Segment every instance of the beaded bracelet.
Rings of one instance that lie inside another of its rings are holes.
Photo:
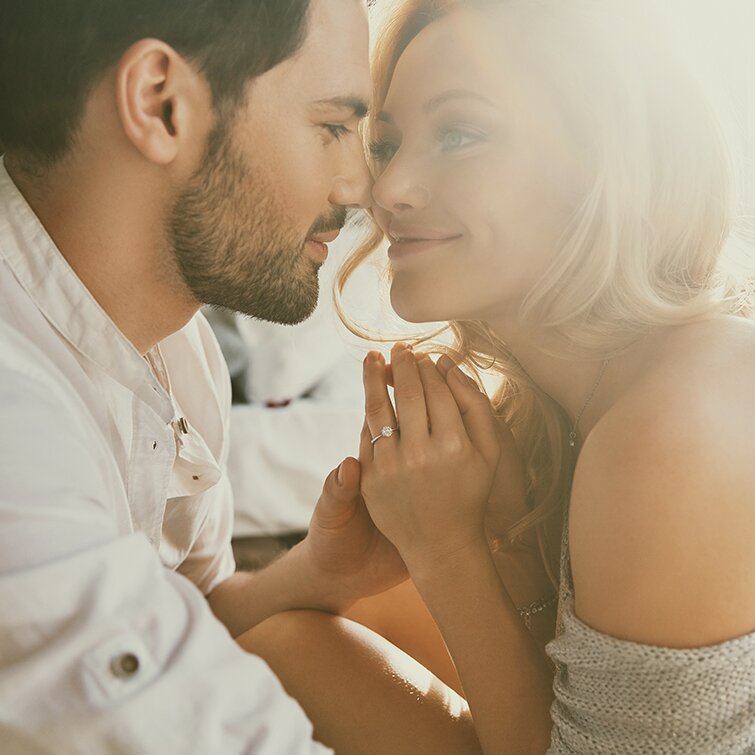
[[[525,625],[528,629],[531,629],[531,620],[533,616],[553,606],[557,603],[558,596],[554,594],[548,598],[537,600],[525,607],[518,609],[518,613],[523,620]]]

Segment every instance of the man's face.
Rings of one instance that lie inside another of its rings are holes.
[[[328,252],[324,242],[333,239],[344,223],[347,207],[366,205],[369,194],[369,177],[357,128],[370,95],[367,17],[358,0],[312,0],[306,40],[295,55],[251,82],[247,99],[229,116],[218,118],[199,169],[180,191],[172,207],[168,228],[176,263],[186,285],[199,303],[223,306],[260,319],[292,324],[309,317],[319,298],[317,273]]]

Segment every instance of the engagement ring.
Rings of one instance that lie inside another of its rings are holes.
[[[381,429],[379,434],[371,439],[371,443],[374,444],[379,440],[384,437],[386,438],[391,437],[394,433],[398,433],[399,429],[398,425],[394,428],[389,426],[385,426]]]

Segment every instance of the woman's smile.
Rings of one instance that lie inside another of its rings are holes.
[[[410,260],[422,252],[436,250],[441,247],[445,247],[461,238],[462,234],[424,228],[397,228],[393,227],[389,235],[391,242],[388,252],[389,258],[394,266],[401,265],[406,261]]]

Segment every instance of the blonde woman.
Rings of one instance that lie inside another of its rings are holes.
[[[658,31],[627,3],[598,0],[405,1],[384,29],[375,59],[376,89],[368,136],[375,173],[373,216],[389,243],[392,305],[409,322],[449,321],[456,343],[438,363],[400,344],[394,349],[390,375],[377,352],[365,361],[366,423],[360,446],[362,496],[374,524],[398,550],[454,661],[463,698],[411,663],[402,668],[391,645],[348,621],[307,615],[286,618],[252,641],[311,715],[322,739],[343,753],[755,753],[755,502],[755,334],[752,277],[726,273],[724,253],[736,215],[735,174],[715,112]],[[453,361],[471,370],[490,363],[503,380],[491,404]],[[289,646],[305,632],[313,652],[292,657]],[[387,391],[388,377],[395,387],[395,408]]]

